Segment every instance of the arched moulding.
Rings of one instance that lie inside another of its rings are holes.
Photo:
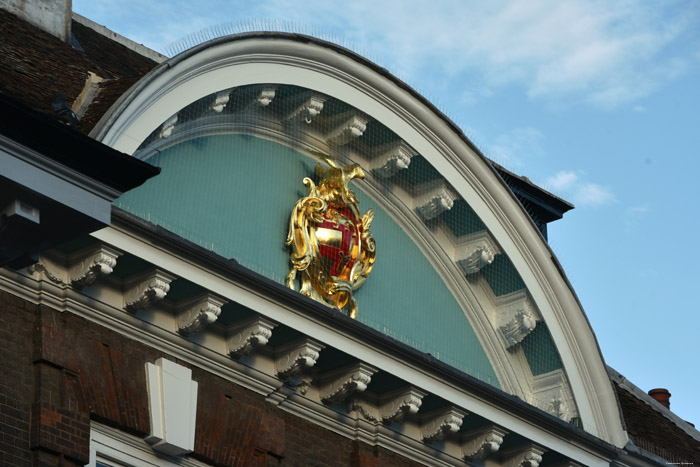
[[[626,442],[615,397],[591,328],[567,280],[552,259],[553,253],[512,193],[479,151],[450,120],[408,86],[362,58],[331,44],[316,40],[300,40],[293,35],[272,33],[266,36],[243,35],[217,39],[194,48],[162,64],[125,94],[94,128],[92,135],[115,149],[132,154],[149,135],[186,105],[204,97],[233,87],[272,83],[298,86],[351,103],[362,114],[382,123],[431,164],[455,194],[466,200],[518,272],[532,300],[547,326],[561,357],[583,425],[589,427],[600,437],[618,446]],[[464,287],[464,281],[455,280],[447,285],[459,298],[491,361],[504,366],[503,373],[498,375],[504,388],[517,388],[506,351],[496,343],[500,338],[475,296]],[[443,277],[452,274],[463,277],[464,273],[444,251],[436,239],[428,240],[423,250],[435,266],[444,263]],[[338,144],[350,135],[363,131],[356,121],[334,144]],[[410,234],[416,240],[427,234],[415,231]],[[367,182],[370,195],[378,194]],[[481,260],[488,261],[488,252]],[[403,208],[395,207],[394,214]]]

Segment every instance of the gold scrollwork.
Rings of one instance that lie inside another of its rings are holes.
[[[308,176],[302,180],[310,193],[297,201],[292,211],[286,244],[291,247],[290,259],[292,268],[287,277],[287,287],[294,289],[298,273],[301,285],[299,291],[306,296],[341,310],[347,309],[351,318],[357,317],[357,304],[351,293],[363,284],[373,269],[376,251],[375,241],[370,229],[375,213],[370,209],[361,217],[355,193],[348,187],[351,180],[364,178],[364,172],[358,164],[339,167],[329,158],[323,157],[330,167],[325,170],[319,163],[315,169],[320,182],[316,185]]]

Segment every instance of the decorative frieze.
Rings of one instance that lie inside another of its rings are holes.
[[[70,282],[74,287],[79,289],[92,284],[100,278],[112,273],[113,269],[116,265],[117,259],[122,253],[115,249],[105,245],[101,245],[80,259],[74,263],[72,259],[70,260],[69,275]]]
[[[500,448],[503,442],[504,437],[508,434],[508,431],[496,425],[490,425],[486,427],[466,433],[463,437],[464,442],[462,446],[462,454],[465,460],[469,461],[474,460],[482,460],[493,453],[497,452]]]
[[[176,319],[179,333],[186,335],[202,331],[206,326],[215,322],[221,312],[221,308],[227,301],[222,298],[207,292],[184,304],[179,309]]]
[[[341,146],[346,144],[352,140],[361,137],[366,129],[369,118],[356,112],[348,118],[342,121],[342,123],[333,129],[326,137],[327,143],[332,146]]]
[[[310,124],[316,116],[320,114],[324,106],[325,101],[327,100],[327,96],[318,93],[314,93],[309,99],[304,102],[287,116],[287,120],[292,121],[302,121],[307,124]]]
[[[230,356],[234,358],[239,358],[252,352],[258,348],[266,345],[272,335],[272,331],[278,324],[261,316],[257,316],[238,325],[230,333],[230,337],[227,338],[227,351]]]
[[[335,371],[324,377],[325,383],[321,384],[320,391],[320,398],[325,403],[335,403],[344,401],[352,394],[358,392],[363,392],[367,387],[371,380],[372,375],[378,371],[376,368],[364,363],[360,363]]]
[[[451,434],[458,432],[462,424],[467,412],[453,406],[448,409],[437,411],[425,416],[423,425],[421,427],[421,436],[423,441],[427,443],[441,441]]]
[[[124,296],[126,310],[133,313],[139,310],[146,309],[156,302],[162,300],[166,296],[170,289],[170,284],[176,277],[166,272],[159,269],[152,269],[146,273],[142,274],[131,280],[125,286],[126,292]]]
[[[210,106],[213,111],[217,113],[221,113],[228,103],[230,99],[230,95],[231,89],[226,89],[228,90],[221,91],[216,94],[214,102]]]
[[[440,184],[417,197],[415,201],[416,208],[421,217],[426,221],[435,218],[444,212],[448,211],[452,208],[457,197],[446,185]]]
[[[538,445],[533,443],[532,443],[510,450],[502,456],[505,461],[502,463],[503,467],[538,467],[542,460],[542,455],[548,450]]]
[[[416,156],[417,152],[410,146],[402,140],[387,148],[382,148],[381,152],[374,158],[370,166],[370,170],[379,178],[390,178],[401,170],[408,168],[412,158]]]
[[[459,239],[459,243],[455,248],[455,260],[463,272],[467,275],[477,273],[484,267],[492,263],[496,256],[500,251],[496,243],[491,237],[488,231],[484,230]]]
[[[388,423],[401,423],[407,415],[415,415],[418,411],[422,403],[422,399],[427,393],[411,386],[410,388],[401,390],[386,397],[384,402],[380,404],[380,415],[383,422]]]
[[[309,338],[305,338],[301,340],[286,346],[278,350],[275,360],[275,370],[277,377],[283,380],[287,380],[298,377],[306,370],[314,366],[319,356],[319,352],[326,346]]]
[[[505,340],[506,348],[510,348],[519,343],[531,332],[535,329],[537,322],[541,319],[535,306],[526,294],[521,292],[516,295],[515,299],[499,305],[498,309],[499,317],[499,329]]]

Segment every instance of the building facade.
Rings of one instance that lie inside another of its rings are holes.
[[[103,171],[89,171],[79,160],[88,150],[75,143],[52,154],[47,144],[32,149],[46,156],[29,165],[24,152],[11,150],[18,137],[8,121],[3,132],[5,158],[26,165],[2,174],[5,190],[8,205],[16,201],[40,211],[31,179],[37,169],[74,168],[72,184],[103,188],[119,170],[127,181],[110,191],[111,212],[98,225],[81,218],[70,223],[75,229],[49,243],[18,245],[27,223],[11,224],[16,233],[0,273],[3,330],[3,461],[9,465],[508,465],[659,465],[665,462],[695,462],[700,456],[700,433],[606,366],[581,305],[546,241],[546,226],[573,206],[489,161],[449,119],[418,93],[380,67],[335,44],[296,34],[264,32],[216,38],[169,59],[145,52],[119,37],[115,42],[89,20],[73,16],[71,42],[37,31],[11,10],[2,12],[6,77],[1,90],[44,112],[61,91],[81,119],[76,129],[51,121],[35,125],[69,135],[78,134],[109,154],[88,159]],[[73,62],[72,75],[46,86],[47,44],[54,44],[56,70]],[[317,187],[332,186],[345,195],[307,203]],[[650,415],[665,426],[664,436],[640,428]],[[310,285],[333,279],[325,299]],[[65,199],[66,210],[79,211],[79,196]],[[62,185],[39,195],[59,201]],[[328,206],[343,214],[342,223],[326,214]],[[375,243],[352,243],[370,231]],[[303,222],[294,222],[298,207],[304,205]],[[8,210],[6,220],[28,217]],[[350,268],[371,258],[372,267]]]

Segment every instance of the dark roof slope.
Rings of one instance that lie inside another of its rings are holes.
[[[0,92],[13,96],[29,106],[47,113],[51,113],[51,104],[61,92],[65,93],[67,103],[72,104],[84,88],[89,71],[103,78],[97,98],[84,116],[79,127],[82,132],[88,133],[101,116],[125,90],[154,67],[157,63],[77,22],[72,22],[73,36],[78,49],[41,30],[10,13],[0,8]],[[110,88],[116,88],[118,92],[105,92]]]
[[[700,433],[668,409],[664,407],[645,392],[636,386],[615,370],[607,368],[615,387],[627,432],[633,444],[638,448],[662,458],[671,463],[691,463],[700,464]]]

